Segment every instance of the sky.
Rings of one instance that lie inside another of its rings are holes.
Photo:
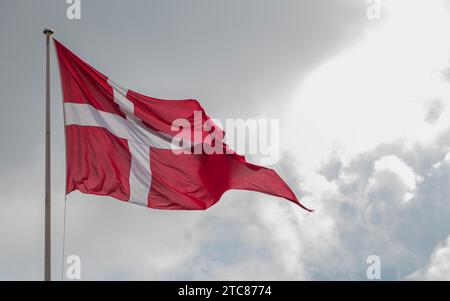
[[[179,0],[81,1],[81,20],[69,20],[66,16],[67,3],[63,0],[0,0],[0,105],[0,167],[0,280],[38,280],[43,278],[45,42],[42,30],[49,26],[55,30],[54,37],[96,68],[130,89],[159,98],[197,98],[211,117],[220,118],[277,118],[280,122],[280,161],[274,167],[307,206],[316,210],[311,214],[284,200],[254,192],[229,191],[209,210],[196,212],[151,210],[107,198],[73,193],[64,197],[65,170],[62,102],[55,52],[52,48],[52,197],[53,213],[52,278],[59,281],[64,274],[63,256],[76,255],[81,257],[81,280],[366,280],[367,259],[371,254],[380,257],[382,280],[450,280],[450,40],[450,2],[445,0],[383,0],[379,20],[367,18],[367,0],[246,0]]]

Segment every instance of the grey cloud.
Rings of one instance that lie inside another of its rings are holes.
[[[449,82],[450,82],[450,67],[447,68],[442,71],[442,75],[443,79]]]
[[[449,235],[450,224],[447,217],[450,213],[449,195],[448,184],[450,180],[450,164],[444,160],[447,154],[449,146],[446,131],[436,139],[434,145],[439,145],[439,149],[433,146],[418,146],[412,149],[403,146],[401,142],[382,145],[372,151],[365,153],[348,164],[342,167],[339,179],[332,180],[337,185],[340,196],[329,201],[333,211],[333,215],[337,220],[337,227],[340,235],[339,240],[343,245],[343,249],[351,251],[356,265],[360,264],[359,273],[352,274],[350,278],[364,279],[365,264],[364,259],[371,254],[379,255],[382,259],[383,266],[386,272],[382,279],[402,279],[424,264],[437,243],[445,239]],[[375,185],[370,182],[374,164],[379,158],[390,155],[395,155],[411,167],[417,175],[422,176],[423,180],[417,183],[417,190],[413,198],[406,204],[402,204],[405,187],[396,174],[388,171],[382,172],[374,179]],[[323,271],[330,267],[322,267]]]
[[[443,101],[436,99],[427,102],[425,106],[426,111],[425,120],[426,122],[431,123],[436,123],[439,119],[442,113],[445,108],[445,105]]]
[[[334,156],[330,156],[329,160],[327,162],[323,162],[321,167],[319,171],[319,173],[325,177],[327,181],[331,181],[337,179],[341,170],[342,166],[342,162],[341,161],[337,155],[332,155]]]

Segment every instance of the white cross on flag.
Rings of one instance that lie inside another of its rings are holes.
[[[232,189],[251,190],[285,198],[307,210],[301,205],[292,191],[275,171],[246,162],[244,157],[234,153],[222,140],[205,142],[206,138],[215,126],[196,100],[164,100],[142,95],[136,92],[122,88],[78,57],[60,43],[54,39],[58,57],[62,89],[63,93],[66,140],[66,165],[67,169],[66,194],[78,190],[87,194],[102,195],[152,208],[163,209],[204,210],[215,204],[226,191]],[[187,120],[192,130],[190,137],[181,141],[175,139],[179,133],[171,128],[175,121],[180,119]],[[217,142],[224,153],[195,152],[194,148],[199,143],[205,143],[217,148]],[[196,127],[195,112],[201,112],[201,128]],[[203,125],[209,122],[209,131]]]

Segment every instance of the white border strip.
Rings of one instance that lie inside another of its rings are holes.
[[[128,144],[131,155],[131,166],[129,180],[130,189],[130,193],[129,202],[148,207],[148,199],[149,193],[151,189],[151,181],[152,181],[150,165],[150,147],[141,144],[133,142],[129,140]]]
[[[97,110],[92,106],[88,104],[68,103],[64,103],[64,109],[66,116],[66,125],[92,126],[104,128],[114,135],[121,138],[146,145],[146,146],[164,149],[172,149],[177,146],[171,144],[171,139],[157,132],[151,130],[140,123],[128,120],[118,115]]]

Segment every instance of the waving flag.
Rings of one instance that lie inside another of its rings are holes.
[[[78,57],[60,43],[54,39],[58,57],[64,104],[66,140],[66,163],[67,169],[66,194],[76,190],[89,194],[109,196],[121,200],[152,208],[165,209],[202,210],[207,209],[218,201],[224,192],[231,189],[251,190],[285,198],[307,210],[301,205],[292,191],[275,171],[246,162],[244,157],[233,152],[227,145],[220,141],[224,153],[193,152],[198,143],[205,143],[203,138],[212,131],[205,131],[202,125],[211,120],[196,100],[164,100],[142,95],[138,93],[121,87]],[[176,139],[178,132],[173,131],[172,125],[179,119],[187,120],[192,129],[192,135],[182,143]],[[201,112],[201,126],[195,123],[195,112]]]

